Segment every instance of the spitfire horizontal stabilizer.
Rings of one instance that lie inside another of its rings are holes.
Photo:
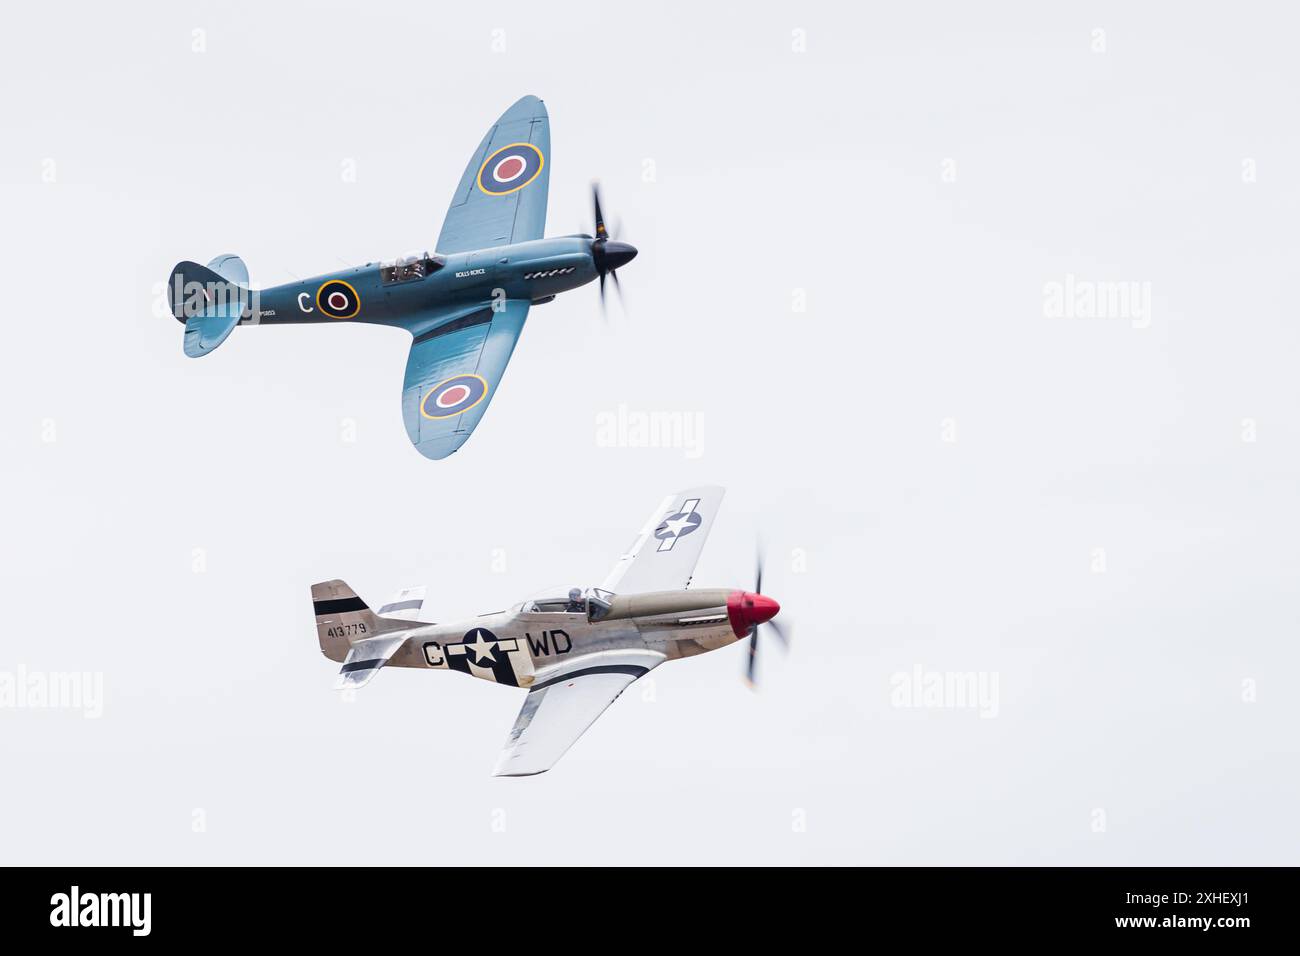
[[[246,266],[237,256],[226,254],[213,259],[208,266],[186,261],[175,266],[169,279],[168,297],[173,316],[185,324],[183,347],[187,357],[200,357],[213,351],[224,342],[236,325],[247,315],[251,315],[252,294],[248,287],[248,274]]]

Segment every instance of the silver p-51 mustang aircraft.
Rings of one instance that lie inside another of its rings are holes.
[[[494,775],[523,776],[548,771],[593,722],[633,681],[667,660],[689,657],[751,638],[748,673],[752,683],[759,627],[780,611],[778,602],[761,594],[761,565],[753,591],[723,588],[687,590],[725,490],[701,486],[669,496],[654,510],[627,553],[621,556],[601,586],[527,600],[507,610],[452,624],[422,623],[423,589],[406,589],[375,613],[341,580],[314,584],[312,592],[320,648],[327,658],[343,664],[336,687],[346,689],[365,686],[384,665],[455,671],[529,691],[494,770]],[[773,620],[771,626],[784,643],[786,635]]]

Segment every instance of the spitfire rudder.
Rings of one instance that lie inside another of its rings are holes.
[[[227,254],[214,258],[206,267],[190,261],[178,262],[169,277],[167,292],[169,306],[174,317],[185,325],[184,350],[189,357],[199,357],[215,350],[241,320],[251,317],[254,313],[253,292],[249,289],[247,268],[237,255]]]

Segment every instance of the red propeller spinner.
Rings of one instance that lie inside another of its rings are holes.
[[[780,606],[777,601],[761,594],[737,590],[732,592],[728,597],[727,603],[728,617],[734,633],[739,639],[748,636],[753,628],[770,620],[778,614]]]

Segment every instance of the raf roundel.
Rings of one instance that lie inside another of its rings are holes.
[[[341,280],[330,280],[321,285],[316,295],[316,303],[321,312],[332,318],[341,319],[351,318],[357,315],[360,309],[360,298],[355,289],[348,283]]]
[[[544,159],[539,149],[528,143],[515,143],[496,150],[485,161],[480,169],[477,182],[481,191],[490,195],[507,195],[525,187],[536,179],[544,166]]]
[[[462,374],[446,380],[433,387],[425,396],[421,404],[421,412],[424,417],[431,419],[442,419],[461,414],[479,404],[488,393],[488,384],[484,378],[475,374]]]

